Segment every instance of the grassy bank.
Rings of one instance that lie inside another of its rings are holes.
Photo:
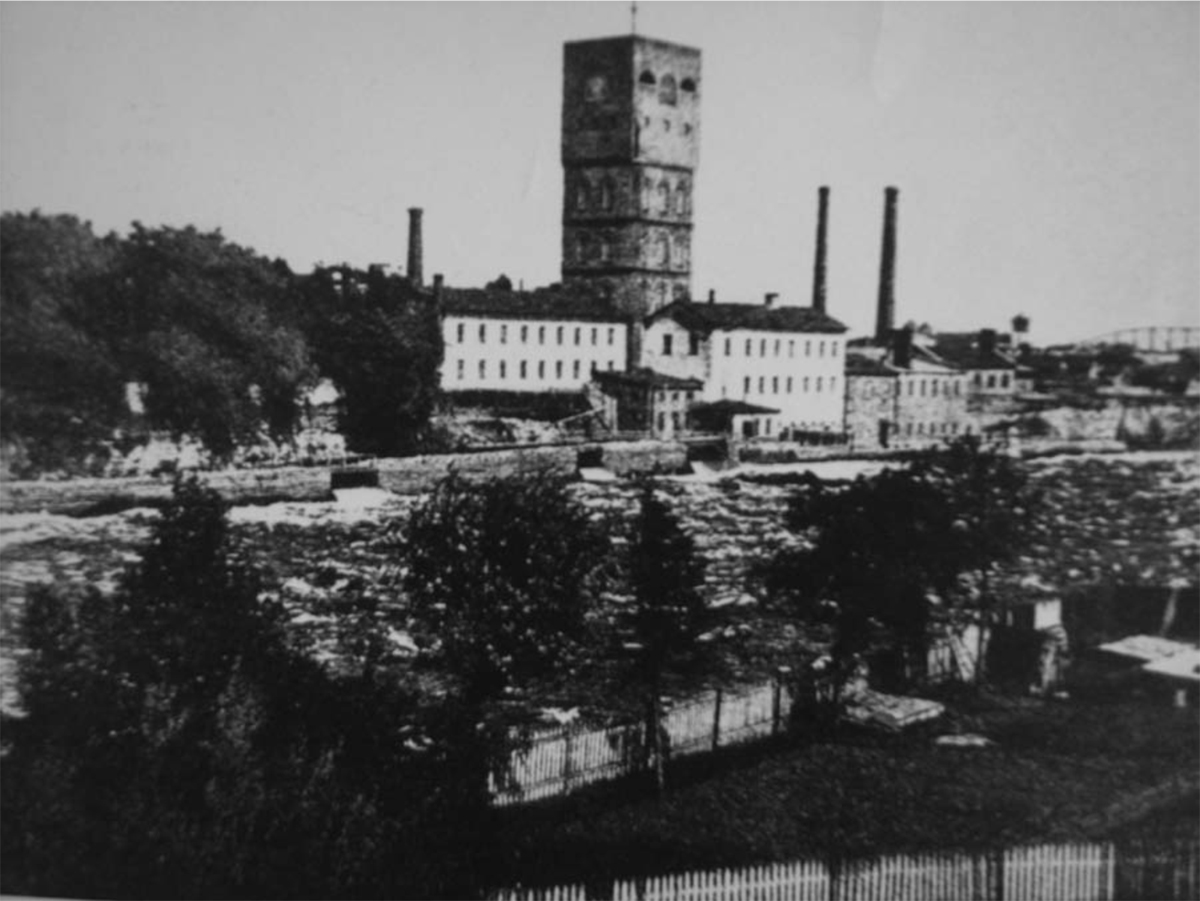
[[[553,883],[750,864],[832,854],[853,856],[1093,838],[1113,805],[1175,777],[1188,779],[1196,773],[1198,712],[1132,702],[1092,704],[963,696],[955,700],[946,718],[923,733],[895,737],[849,731],[833,739],[781,742],[700,762],[683,762],[673,771],[675,790],[661,803],[649,795],[603,792],[535,810],[513,811],[510,882]],[[985,748],[936,747],[934,734],[954,731],[977,732],[995,743]],[[1195,794],[1169,808],[1178,822],[1197,821]]]

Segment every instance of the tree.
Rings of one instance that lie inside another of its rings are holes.
[[[413,513],[404,536],[405,589],[411,600],[418,641],[430,647],[448,682],[445,726],[452,733],[450,767],[482,808],[463,854],[481,863],[494,847],[493,822],[486,809],[489,774],[505,775],[510,754],[521,745],[504,702],[513,692],[541,679],[550,679],[571,672],[589,635],[590,614],[605,583],[609,544],[607,533],[569,493],[564,477],[545,472],[524,472],[471,485],[452,472]]]
[[[660,795],[665,791],[664,755],[661,699],[664,674],[669,670],[684,672],[710,664],[709,645],[701,639],[714,628],[717,618],[700,593],[705,566],[695,553],[694,544],[664,502],[656,495],[649,481],[643,487],[627,564],[634,599],[620,618],[619,629],[632,653],[632,673],[645,694],[647,742],[654,762],[657,787]]]
[[[107,330],[118,336],[126,370],[148,386],[146,409],[152,425],[179,433],[194,433],[217,455],[228,455],[236,444],[256,439],[264,423],[276,437],[289,437],[300,419],[300,393],[315,377],[304,336],[278,314],[291,277],[286,268],[224,239],[220,232],[202,233],[191,227],[149,229],[135,221],[101,304],[107,312]]]
[[[920,670],[932,618],[949,618],[966,609],[981,610],[986,618],[995,616],[988,575],[995,563],[1018,551],[1034,499],[1028,494],[1023,473],[1013,459],[983,447],[978,437],[969,436],[919,455],[906,469],[886,470],[871,480],[861,477],[842,490],[815,483],[793,497],[788,515],[788,527],[809,537],[809,548],[782,554],[769,577],[774,588],[795,601],[802,615],[828,620],[835,628],[831,651],[835,706],[844,681],[853,670],[855,660],[882,640],[897,644],[910,664]]]
[[[68,467],[88,454],[98,452],[121,414],[123,377],[109,337],[95,328],[91,286],[113,269],[117,253],[117,237],[97,238],[88,224],[68,215],[44,216],[36,210],[28,214],[4,213],[0,218],[0,384],[0,429],[8,441],[21,444],[32,471]]]
[[[405,581],[416,616],[437,648],[438,656],[453,678],[457,693],[472,707],[501,697],[507,689],[569,668],[587,633],[587,618],[598,590],[609,544],[607,535],[571,495],[562,476],[536,471],[472,484],[451,472],[411,516],[404,551],[408,568]]]
[[[419,446],[439,395],[439,376],[443,350],[440,318],[433,299],[400,276],[388,276],[376,267],[365,272],[341,266],[318,269],[302,283],[297,296],[302,309],[298,312],[322,373],[336,383],[343,395],[341,427],[351,448],[364,453],[391,454],[410,452]]]
[[[5,759],[0,784],[4,868],[0,883],[5,892],[83,897],[464,897],[476,888],[461,848],[470,841],[478,797],[457,767],[454,730],[441,708],[425,706],[405,684],[361,674],[337,679],[289,646],[279,610],[260,600],[256,577],[238,560],[218,498],[192,483],[183,483],[155,529],[152,541],[113,597],[45,589],[30,595],[22,630],[28,651],[19,664],[18,685],[25,716],[4,722]]]

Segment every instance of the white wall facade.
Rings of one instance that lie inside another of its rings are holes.
[[[441,371],[441,386],[444,391],[485,390],[544,392],[580,390],[588,381],[593,369],[622,371],[626,367],[627,327],[624,323],[570,319],[531,319],[447,314],[443,319],[444,359]]]
[[[702,340],[696,354],[690,353],[688,331],[666,316],[648,325],[643,345],[643,359],[647,367],[666,374],[704,379],[704,400],[734,399],[781,410],[778,421],[781,428],[841,430],[844,426],[844,372],[845,336],[832,333],[764,331],[739,329],[717,330]],[[664,338],[671,336],[671,354],[665,354]]]

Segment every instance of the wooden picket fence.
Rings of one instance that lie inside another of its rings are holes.
[[[507,889],[492,896],[498,901],[588,901],[599,898],[621,901],[961,901],[1114,901],[1118,899],[1194,899],[1200,889],[1200,836],[1160,848],[1161,853],[1148,857],[1112,843],[1062,844],[1011,848],[994,852],[891,856],[872,860],[848,862],[800,861],[733,869],[673,874],[611,882],[607,887],[575,885],[547,888]],[[1154,869],[1149,879],[1139,877],[1148,865]]]
[[[605,729],[585,731],[571,725],[536,735],[529,748],[513,753],[506,772],[490,780],[494,804],[504,806],[565,794],[588,784],[636,773],[646,766],[643,724],[627,724]],[[710,691],[665,712],[663,724],[671,757],[704,752],[774,734],[784,730],[792,705],[791,694],[776,680],[740,692]]]

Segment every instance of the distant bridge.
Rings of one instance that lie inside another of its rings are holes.
[[[1189,348],[1200,348],[1200,326],[1143,326],[1112,331],[1078,343],[1078,347],[1091,347],[1120,344],[1131,345],[1139,351],[1150,352],[1174,352]]]

